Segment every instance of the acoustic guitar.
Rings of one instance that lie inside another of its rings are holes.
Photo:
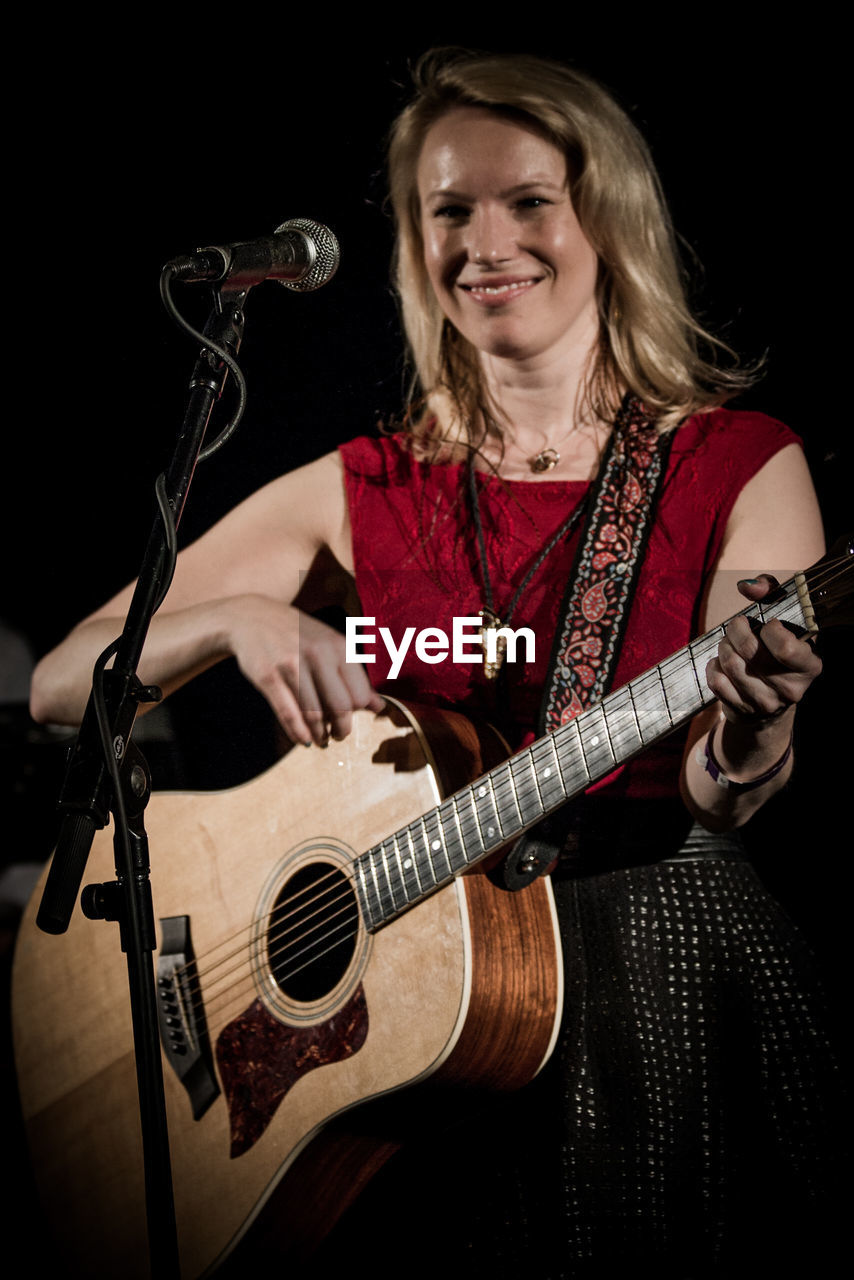
[[[714,701],[703,676],[724,631],[718,627],[509,759],[498,736],[458,715],[389,701],[383,714],[357,713],[351,736],[323,751],[294,749],[258,779],[224,792],[153,794],[146,813],[158,934],[157,983],[181,1272],[187,1280],[213,1272],[255,1233],[275,1232],[283,1260],[303,1259],[405,1137],[400,1103],[471,1089],[514,1090],[531,1080],[549,1057],[557,1035],[562,1001],[561,955],[548,876],[513,893],[486,871],[516,837]],[[126,973],[113,925],[90,921],[76,908],[67,934],[46,936],[35,925],[43,881],[23,917],[13,965],[13,1033],[22,1109],[46,1216],[72,1275],[145,1277],[148,1267],[141,1143]],[[775,616],[802,633],[851,620],[851,553],[825,559],[742,613],[761,622]],[[94,838],[86,879],[107,882],[115,875],[111,832],[107,828]]]

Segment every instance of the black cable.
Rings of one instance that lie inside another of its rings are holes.
[[[245,379],[239,365],[229,351],[195,328],[181,315],[174,302],[171,292],[171,282],[176,274],[175,269],[168,264],[162,270],[160,278],[160,292],[164,307],[177,325],[206,349],[210,351],[222,361],[233,375],[238,393],[238,405],[234,415],[227,425],[214,440],[200,451],[198,461],[204,461],[223,446],[234,432],[244,414],[247,400],[247,395]]]
[[[166,476],[161,473],[155,483],[155,492],[163,524],[165,545],[163,563],[161,567],[161,583],[159,593],[152,610],[153,614],[159,609],[169,589],[174,575],[178,552],[177,529],[173,510],[166,491]]]

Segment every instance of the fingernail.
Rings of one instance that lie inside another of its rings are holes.
[[[744,579],[738,580],[737,586],[746,585],[758,585],[761,579],[753,578],[746,578]]]

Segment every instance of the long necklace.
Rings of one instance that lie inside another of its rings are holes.
[[[572,530],[580,518],[587,504],[589,493],[568,516],[543,548],[521,581],[506,609],[504,619],[500,618],[495,609],[492,587],[488,564],[473,458],[469,457],[468,466],[469,493],[478,544],[486,604],[478,613],[481,620],[480,641],[483,652],[483,666],[486,677],[491,680],[496,679],[501,669],[506,653],[506,636],[501,632],[509,626],[518,603],[526,587],[552,550],[563,537]]]

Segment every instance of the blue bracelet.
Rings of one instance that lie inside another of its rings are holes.
[[[776,764],[758,778],[745,782],[734,781],[728,777],[714,756],[712,744],[717,724],[708,733],[703,754],[700,758],[700,763],[704,765],[705,770],[717,784],[735,794],[747,792],[757,788],[772,780],[785,766],[792,752],[793,738],[790,738],[786,751]]]

